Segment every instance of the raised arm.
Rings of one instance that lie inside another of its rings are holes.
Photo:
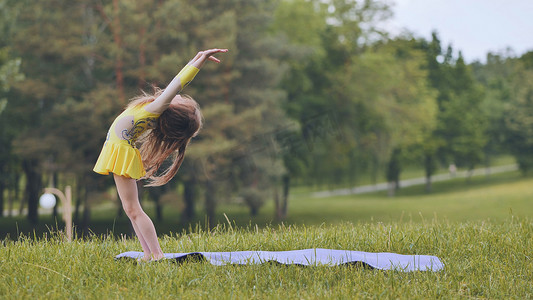
[[[148,104],[145,108],[147,111],[160,114],[166,109],[167,109],[175,95],[181,91],[195,76],[199,71],[199,70],[207,60],[213,61],[219,64],[220,60],[213,56],[214,54],[227,52],[227,49],[208,49],[210,50],[201,51],[178,73],[168,85],[160,96],[157,97],[152,103]]]

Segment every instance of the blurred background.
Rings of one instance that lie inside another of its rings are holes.
[[[61,218],[61,203],[47,210],[38,204],[45,187],[72,188],[73,219],[77,234],[132,234],[128,221],[120,206],[112,178],[91,172],[111,123],[131,98],[156,86],[163,88],[197,51],[212,47],[229,48],[230,52],[219,57],[223,63],[206,65],[185,92],[200,102],[205,119],[205,128],[188,149],[186,159],[175,179],[163,187],[145,188],[139,183],[143,204],[161,234],[230,222],[242,226],[274,224],[317,224],[347,221],[351,222],[412,220],[422,210],[427,217],[442,216],[463,221],[473,217],[500,220],[512,211],[531,217],[533,144],[533,20],[524,14],[533,10],[530,1],[432,1],[410,0],[393,1],[361,0],[78,0],[0,0],[0,238],[16,238],[21,234],[41,234],[65,226]]]

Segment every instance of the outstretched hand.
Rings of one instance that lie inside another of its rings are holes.
[[[228,51],[228,49],[211,49],[207,50],[198,52],[194,58],[193,58],[189,64],[199,69],[200,68],[202,67],[206,60],[209,60],[217,63],[221,63],[219,59],[213,56],[215,54],[220,53],[224,53]]]

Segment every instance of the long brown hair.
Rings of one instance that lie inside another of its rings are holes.
[[[186,148],[192,138],[197,135],[201,128],[203,123],[202,116],[198,103],[190,96],[181,94],[179,103],[171,103],[167,109],[161,114],[155,123],[154,129],[149,130],[139,138],[141,156],[147,174],[142,178],[149,180],[148,186],[159,186],[164,184],[171,180],[178,171],[184,159]],[[162,90],[156,89],[155,93],[152,95],[146,93],[133,99],[129,106],[141,105],[155,100],[155,98],[161,94]],[[159,174],[155,174],[168,157],[172,157],[172,164]]]

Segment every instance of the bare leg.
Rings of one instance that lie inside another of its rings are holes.
[[[141,259],[148,262],[151,258],[151,253],[150,249],[143,236],[140,230],[133,220],[131,223],[138,238],[142,247],[144,253],[144,257]]]
[[[153,259],[159,259],[164,256],[159,244],[155,228],[151,220],[142,208],[139,201],[136,180],[134,179],[124,177],[114,174],[114,177],[118,192],[124,209],[133,226],[138,237],[144,252],[145,258],[151,257]]]

